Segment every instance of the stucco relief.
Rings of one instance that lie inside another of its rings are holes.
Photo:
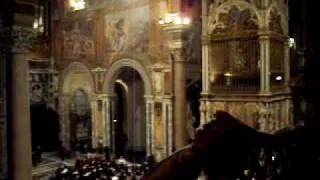
[[[95,36],[95,25],[93,20],[74,20],[72,21],[65,21],[63,25],[63,44],[62,48],[63,56],[64,59],[72,60],[76,60],[81,59],[91,60],[95,58],[95,40],[94,42]]]
[[[142,52],[142,53],[147,51],[149,46],[149,23],[150,15],[149,17],[150,11],[149,6],[142,7],[136,8],[122,11],[110,14],[105,14],[105,53],[117,53],[125,51],[136,52]]]

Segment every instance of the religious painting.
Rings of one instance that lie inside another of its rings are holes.
[[[48,81],[49,83],[49,78],[48,74],[38,73],[34,73],[30,74],[30,82],[29,80],[30,86],[30,98],[31,104],[44,102],[48,100],[49,96],[49,86]]]
[[[162,103],[158,102],[156,102],[155,105],[155,120],[154,124],[155,128],[155,140],[156,146],[160,146],[164,145],[164,134],[163,132],[164,130],[162,116]]]
[[[201,61],[201,52],[202,54],[201,47],[201,22],[199,21],[195,22],[193,22],[193,23],[188,30],[186,34],[188,34],[184,37],[183,41],[184,43],[184,47],[186,50],[186,60],[190,63],[200,63]]]
[[[149,46],[149,28],[150,10],[148,5],[142,7],[125,10],[118,12],[105,15],[105,53],[113,53],[127,51],[146,52]]]
[[[95,33],[95,25],[93,20],[81,20],[83,21],[66,22],[64,23],[63,32],[63,48],[62,46],[63,55],[64,59],[78,60],[79,59],[94,59],[95,57],[95,43],[94,39]]]

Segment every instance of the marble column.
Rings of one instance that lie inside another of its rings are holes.
[[[173,128],[172,121],[172,98],[171,96],[169,97],[165,97],[164,100],[162,108],[164,109],[163,114],[164,119],[163,124],[164,130],[163,128],[164,134],[164,143],[165,141],[163,153],[164,157],[171,155],[172,151],[172,144],[173,140],[172,135],[172,126]]]
[[[11,155],[12,165],[11,170],[12,174],[12,178],[16,180],[32,180],[32,160],[31,137],[30,108],[29,100],[28,69],[28,63],[26,59],[26,53],[14,52],[13,58],[10,63],[11,63],[11,94],[10,100],[11,110],[11,118],[13,118],[8,121],[11,121],[10,142],[12,149]]]
[[[97,124],[98,126],[97,119],[98,107],[98,103],[97,99],[95,95],[92,95],[91,103],[90,107],[91,105],[91,123],[92,123],[91,125],[92,129],[91,127],[92,144],[92,148],[97,148],[98,133],[97,130],[98,129]]]
[[[284,76],[285,90],[288,92],[290,92],[290,83],[289,85],[290,77],[290,52],[289,41],[288,39],[285,43],[284,41],[284,74],[285,72]]]
[[[145,95],[146,103],[146,150],[147,156],[153,155],[154,151],[154,138],[155,140],[154,133],[154,102],[153,97],[149,95]]]
[[[188,138],[186,127],[186,112],[187,106],[186,108],[187,103],[186,98],[186,80],[185,59],[183,55],[182,54],[181,50],[178,50],[174,51],[174,105],[174,137],[175,150],[181,148],[187,144],[187,136]]]
[[[58,107],[60,118],[60,129],[61,127],[60,135],[60,139],[62,142],[64,147],[68,149],[70,149],[70,100],[71,96],[68,94],[60,94],[59,97],[59,107]]]

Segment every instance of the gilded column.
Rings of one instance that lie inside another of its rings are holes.
[[[264,32],[260,32],[259,36],[260,44],[260,91],[262,94],[266,94],[270,93],[270,36],[268,33]]]
[[[287,92],[290,92],[290,83],[289,85],[290,77],[290,53],[289,40],[288,40],[284,42],[284,69],[285,75],[284,73],[285,88]]]
[[[208,121],[210,120],[209,113],[208,114],[209,104],[208,100],[210,85],[209,77],[210,73],[209,67],[210,57],[210,37],[208,31],[208,5],[209,7],[207,0],[202,0],[202,37],[201,41],[202,47],[202,87],[200,109],[200,126],[204,124]]]

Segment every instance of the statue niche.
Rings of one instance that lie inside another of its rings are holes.
[[[79,90],[76,90],[73,96],[70,123],[71,146],[73,149],[83,147],[87,147],[88,149],[91,144],[91,113],[90,104],[88,100],[88,97],[85,91],[81,89],[77,89]]]

